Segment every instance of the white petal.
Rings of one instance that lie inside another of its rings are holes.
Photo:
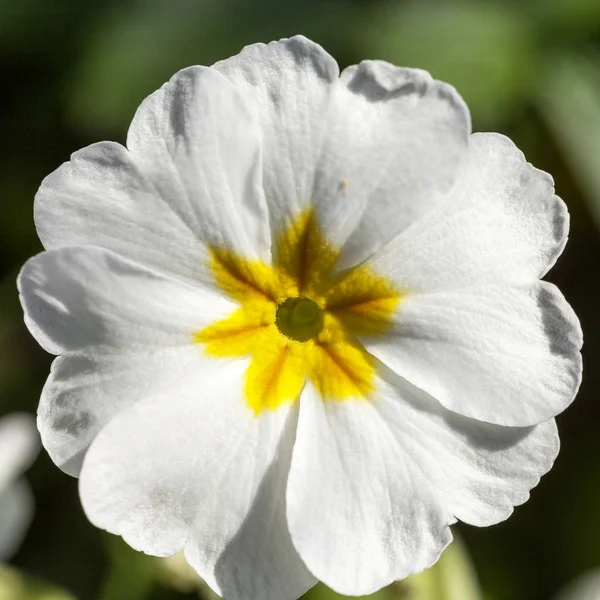
[[[335,60],[318,45],[301,36],[265,44],[255,44],[247,47],[238,55],[212,65],[233,82],[246,99],[263,131],[264,169],[263,180],[274,230],[280,229],[286,222],[310,206],[313,189],[315,172],[326,133],[325,124],[334,85],[338,80],[339,69]]]
[[[35,419],[31,415],[23,413],[12,413],[0,419],[0,491],[7,487],[14,479],[22,474],[31,464],[38,455],[40,445],[39,438],[35,425]]]
[[[577,318],[556,287],[545,281],[532,286],[516,287],[490,285],[422,295],[408,295],[402,300],[395,319],[393,332],[380,337],[364,340],[367,349],[395,372],[431,395],[447,408],[470,418],[506,426],[529,426],[548,420],[566,408],[575,397],[581,378],[581,357],[582,333]]]
[[[124,256],[163,272],[176,274],[187,280],[209,280],[206,265],[206,249],[188,223],[159,194],[124,147],[113,142],[101,142],[87,147],[73,154],[70,161],[65,163],[44,180],[36,196],[35,205],[35,220],[38,234],[46,249],[53,249],[68,246],[92,244],[110,249]]]
[[[53,461],[66,472],[78,477],[85,453],[96,436],[111,419],[134,404],[154,394],[171,392],[196,373],[209,372],[214,366],[214,360],[204,356],[197,345],[184,346],[161,348],[129,354],[106,354],[89,356],[71,355],[57,358],[53,363],[50,375],[43,390],[38,411],[38,424],[44,446]]]
[[[409,574],[420,571],[432,564],[451,540],[450,519],[444,512],[427,480],[411,456],[398,441],[372,403],[367,401],[324,402],[310,385],[302,393],[298,429],[287,490],[287,517],[294,545],[310,571],[319,579],[338,592],[347,595],[365,595]]]
[[[72,247],[44,252],[29,260],[22,269],[18,282],[28,328],[42,346],[50,353],[105,353],[124,350],[131,352],[157,347],[187,345],[193,342],[193,333],[229,313],[233,305],[228,300],[206,288],[194,287],[154,273],[111,252],[96,247]]]
[[[455,288],[488,282],[526,283],[541,278],[554,263],[566,244],[569,217],[565,204],[555,194],[551,176],[532,167],[509,139],[498,134],[475,134],[470,137],[468,159],[454,188],[445,202],[390,243],[373,261],[373,266],[381,273],[392,278],[403,288],[415,291],[429,291]]]
[[[98,245],[112,250],[137,262],[188,280],[210,280],[211,276],[206,267],[206,244],[225,244],[242,249],[246,255],[263,252],[269,247],[269,236],[260,182],[260,143],[257,124],[249,114],[240,95],[226,79],[211,69],[192,67],[176,74],[168,83],[142,103],[132,123],[128,138],[129,150],[116,143],[104,142],[92,145],[73,154],[71,159],[44,180],[36,197],[35,214],[38,233],[46,249],[75,245]]]
[[[0,492],[0,563],[8,561],[21,545],[33,517],[34,507],[34,500],[30,489],[25,481],[16,481]]]
[[[466,105],[452,87],[435,81],[424,71],[399,68],[384,62],[368,61],[345,70],[339,79],[337,62],[319,46],[300,35],[267,45],[259,44],[247,47],[237,56],[214,65],[242,90],[263,130],[264,164],[264,183],[272,227],[277,231],[306,208],[315,208],[323,229],[336,244],[343,245],[347,241],[340,267],[361,261],[434,205],[453,183],[459,163],[466,149],[470,120]]]
[[[95,525],[122,536],[134,548],[159,556],[172,554],[184,547],[188,559],[201,576],[219,593],[230,600],[296,600],[314,583],[293,548],[285,522],[283,498],[297,411],[284,408],[255,417],[242,398],[244,361],[229,363],[218,361],[212,375],[197,374],[169,394],[158,395],[137,404],[111,421],[91,445],[84,461],[80,483],[80,494],[86,514]]]
[[[453,184],[466,151],[470,127],[470,118],[467,107],[452,86],[433,80],[426,71],[398,67],[382,61],[365,61],[358,65],[350,67],[342,73],[326,123],[326,139],[318,167],[313,195],[323,228],[337,245],[344,245],[340,268],[359,263],[433,208],[443,198]]]
[[[167,83],[145,100],[138,109],[128,132],[127,145],[132,155],[161,196],[167,199],[175,211],[204,242],[234,249],[246,256],[268,257],[270,241],[266,209],[262,185],[260,128],[240,90],[214,69],[205,67],[190,67],[180,71]]]
[[[460,520],[476,526],[488,526],[504,520],[513,512],[513,507],[524,503],[529,497],[529,491],[538,484],[540,477],[550,469],[559,450],[559,441],[555,421],[551,420],[533,427],[511,428],[488,424],[462,417],[447,410],[426,394],[399,378],[388,373],[387,381],[374,401],[382,417],[413,462],[418,464],[447,512]]]

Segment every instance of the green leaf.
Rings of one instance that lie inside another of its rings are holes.
[[[536,0],[532,8],[538,12],[541,21],[547,26],[551,26],[554,30],[580,36],[586,33],[591,33],[595,32],[600,24],[600,2],[597,0]]]
[[[219,596],[213,592],[210,588],[187,562],[182,551],[174,555],[164,558],[157,558],[156,562],[159,582],[166,588],[173,589],[181,593],[188,594],[196,592],[202,600],[220,600]]]
[[[483,600],[482,595],[474,568],[464,546],[460,540],[456,539],[442,555],[439,561],[431,568],[419,574],[407,578],[403,583],[406,589],[405,599],[410,600]]]
[[[302,597],[302,600],[338,600],[348,598],[333,591],[329,588],[322,584],[318,584]],[[367,600],[399,600],[404,597],[400,595],[390,587],[379,591],[372,595],[358,597]]]
[[[0,597],[3,600],[75,600],[73,596],[65,591],[27,575],[15,569],[5,565],[0,565]]]
[[[554,135],[567,163],[582,187],[591,213],[600,230],[600,171],[598,164],[600,153],[600,55],[590,52],[588,54],[572,55],[560,55],[549,61],[549,65],[542,77],[537,101],[543,116]]]
[[[107,542],[110,558],[109,573],[98,596],[99,600],[115,600],[119,599],[136,600],[141,600],[148,597],[155,586],[157,575],[155,559],[132,549],[119,537],[107,534]]]

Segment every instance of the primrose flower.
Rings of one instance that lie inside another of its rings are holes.
[[[302,37],[253,46],[214,66],[185,68],[140,105],[129,130],[126,147],[106,141],[84,148],[43,181],[35,202],[36,225],[46,251],[27,262],[18,281],[28,327],[42,346],[57,357],[40,401],[39,426],[49,456],[66,472],[79,477],[82,506],[93,524],[123,537],[134,548],[162,557],[183,549],[187,560],[214,590],[229,600],[294,600],[320,579],[341,594],[363,595],[433,564],[451,540],[450,526],[458,519],[480,527],[504,520],[551,467],[559,445],[554,419],[572,400],[579,385],[581,333],[576,317],[556,287],[540,280],[561,253],[567,238],[568,212],[554,192],[552,177],[531,167],[508,138],[493,134],[470,135],[469,111],[454,89],[421,71],[370,60],[344,70],[319,46]]]
[[[0,562],[6,562],[19,547],[30,524],[33,514],[33,497],[29,486],[20,477],[37,456],[39,449],[39,437],[36,430],[34,419],[29,415],[22,413],[14,413],[0,418]]]

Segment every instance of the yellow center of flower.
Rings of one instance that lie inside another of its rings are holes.
[[[304,342],[318,337],[323,328],[324,321],[323,312],[315,302],[308,298],[289,298],[277,307],[275,315],[275,323],[278,329],[282,334],[295,341]]]
[[[379,336],[390,328],[392,315],[400,302],[401,294],[391,283],[364,266],[336,276],[333,271],[340,252],[321,234],[313,213],[307,211],[296,218],[275,240],[272,265],[246,259],[228,250],[211,248],[211,266],[216,282],[227,295],[239,302],[240,307],[228,317],[194,333],[195,341],[204,345],[206,353],[214,358],[247,356],[251,358],[244,385],[245,400],[256,415],[297,399],[306,379],[310,379],[325,400],[366,399],[373,390],[375,364],[372,358],[357,340],[356,335]]]

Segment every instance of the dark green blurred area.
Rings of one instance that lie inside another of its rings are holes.
[[[41,250],[32,219],[32,201],[40,181],[79,148],[104,138],[124,142],[128,123],[141,100],[181,68],[193,64],[209,64],[238,52],[243,45],[302,33],[322,44],[344,66],[369,58],[381,58],[402,65],[424,68],[456,86],[472,109],[474,131],[493,130],[507,134],[521,147],[530,162],[554,175],[558,194],[567,202],[572,216],[570,243],[548,279],[557,283],[580,317],[586,337],[584,382],[576,403],[558,418],[563,448],[555,466],[534,491],[531,499],[505,523],[483,530],[459,525],[488,600],[545,600],[576,575],[600,563],[600,285],[600,0],[472,0],[468,1],[298,0],[0,0],[0,415],[18,409],[34,412],[51,360],[26,333],[15,291],[15,276],[24,260]],[[130,600],[147,592],[152,600],[198,597],[159,586],[140,592],[132,582],[144,580],[150,560],[122,550],[121,568],[111,571],[109,538],[86,521],[78,501],[76,481],[61,473],[43,453],[29,474],[37,501],[36,519],[14,564],[24,572],[64,587],[80,600],[99,598]]]

